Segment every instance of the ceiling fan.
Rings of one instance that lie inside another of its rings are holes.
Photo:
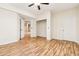
[[[38,4],[37,5],[37,6],[38,10],[40,10],[40,4],[47,5],[49,5],[49,3],[40,3]],[[35,3],[31,3],[33,4],[28,5],[28,7],[32,7],[30,6],[36,5]]]

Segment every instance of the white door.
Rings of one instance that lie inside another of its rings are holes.
[[[64,35],[63,33],[64,39],[69,40],[74,40],[76,37],[76,22],[74,21],[76,21],[74,17],[72,15],[68,15],[70,16],[64,17],[63,25],[64,27],[64,33],[63,31]]]

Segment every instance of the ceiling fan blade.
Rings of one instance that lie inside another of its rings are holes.
[[[38,4],[38,10],[40,10],[40,6]]]
[[[29,5],[27,6],[30,7],[34,5],[34,3],[33,3]]]
[[[49,5],[49,3],[40,3],[42,4]]]

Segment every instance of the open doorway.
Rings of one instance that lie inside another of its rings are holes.
[[[28,16],[21,15],[19,16],[20,20],[20,40],[22,40],[22,39],[30,37],[31,33],[30,35],[31,30],[30,32],[31,28],[31,23]]]
[[[46,19],[42,19],[42,20],[37,21],[37,36],[39,37],[46,38],[47,36],[47,28]]]
[[[25,36],[30,36],[30,32],[31,26],[30,21],[24,21],[24,27],[25,31],[23,32],[25,32]]]

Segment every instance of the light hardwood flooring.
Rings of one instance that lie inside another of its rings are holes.
[[[0,56],[79,56],[79,44],[78,44],[74,42],[63,40],[59,40],[53,39],[50,41],[49,41],[44,38],[36,37],[38,38],[31,38],[26,36],[26,37],[21,40],[20,40],[17,42],[9,44],[3,45],[0,46]]]

